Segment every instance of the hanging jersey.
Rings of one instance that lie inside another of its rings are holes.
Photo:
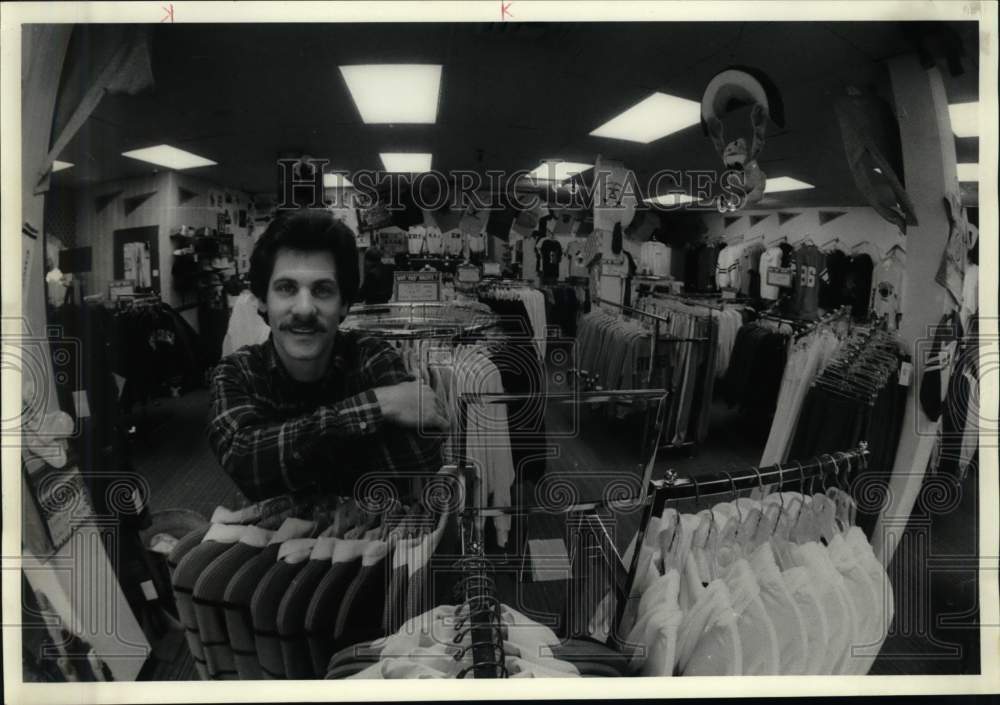
[[[902,300],[901,293],[905,268],[905,256],[899,250],[895,250],[875,268],[872,277],[873,286],[872,291],[871,310],[878,318],[885,318],[889,330],[896,330],[898,326],[898,319],[901,312]]]
[[[739,291],[741,295],[754,298],[759,297],[761,280],[759,266],[760,258],[764,251],[763,247],[758,241],[743,246],[740,258],[740,269],[741,273]]]
[[[760,287],[760,297],[766,300],[775,301],[779,298],[781,291],[778,286],[768,284],[768,270],[771,268],[778,268],[782,266],[782,250],[778,247],[773,247],[766,250],[761,256],[759,262],[759,269],[761,278]]]
[[[441,232],[436,229],[432,230],[428,229],[426,236],[426,250],[428,254],[442,254],[442,244],[443,240]]]
[[[834,250],[826,254],[823,271],[820,276],[819,303],[820,307],[828,310],[833,309],[846,303],[842,298],[842,294],[850,260],[845,253],[839,250]]]
[[[549,279],[558,279],[559,275],[559,267],[562,259],[563,249],[559,241],[553,238],[546,238],[540,245],[540,255],[539,268],[544,278]]]
[[[842,296],[842,303],[852,305],[852,315],[857,318],[866,318],[868,314],[869,296],[871,285],[873,266],[872,259],[866,254],[861,254],[851,257],[847,270]]]
[[[566,254],[569,263],[568,272],[568,277],[587,277],[589,273],[587,268],[586,253],[586,241],[577,240],[567,245]]]
[[[642,245],[640,252],[640,269],[644,272],[656,277],[667,277],[670,273],[670,262],[671,254],[670,250],[664,243],[658,242],[647,242]]]
[[[797,249],[793,256],[793,293],[788,313],[794,317],[806,320],[815,320],[818,316],[819,277],[824,267],[824,257],[822,253],[814,244],[804,244]]]
[[[732,259],[731,255],[733,251],[732,247],[728,246],[724,246],[718,253],[716,264],[715,282],[718,289],[724,289],[730,287],[730,273],[732,265]]]

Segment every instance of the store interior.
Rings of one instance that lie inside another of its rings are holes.
[[[77,467],[98,514],[114,509],[114,597],[147,657],[107,658],[103,669],[77,666],[78,680],[177,680],[247,678],[241,667],[212,652],[199,620],[190,623],[168,559],[187,532],[204,531],[221,506],[237,512],[252,505],[208,445],[212,370],[226,355],[268,337],[247,287],[252,246],[293,197],[293,208],[313,193],[356,235],[360,267],[371,284],[345,324],[387,338],[403,355],[453,343],[484,345],[503,393],[524,396],[503,410],[513,477],[503,490],[514,510],[504,531],[498,514],[480,522],[500,599],[563,638],[601,647],[632,604],[600,581],[625,577],[631,597],[655,547],[664,478],[688,478],[670,506],[691,515],[724,501],[741,519],[766,484],[800,472],[798,491],[854,493],[855,518],[893,590],[871,620],[895,614],[856,664],[819,672],[895,675],[979,674],[977,439],[967,400],[979,393],[967,352],[978,312],[978,165],[979,37],[976,23],[819,22],[505,23],[103,25],[35,28],[38,55],[23,84],[53,119],[24,125],[25,155],[47,165],[38,191],[31,317],[47,329],[56,391],[48,408],[66,413],[74,429],[63,458],[25,470],[40,518],[39,543],[24,542],[43,566],[73,540],[57,539],[42,477],[54,468]],[[729,167],[705,125],[706,88],[729,70],[715,105],[729,139],[753,140],[753,168],[767,176],[762,194],[732,205],[717,180],[696,181]],[[397,97],[343,69],[371,65],[432,65],[431,118],[421,117],[417,79]],[[61,667],[33,655],[47,629],[25,629],[25,677],[56,681],[81,660],[63,652]],[[576,197],[627,171],[640,187],[637,198],[581,206]],[[421,207],[458,191],[458,172],[479,176],[476,194],[493,208]],[[401,176],[399,194],[375,187],[380,203],[362,202],[357,174],[366,169]],[[24,588],[72,614],[74,597],[53,597],[59,579],[28,576]],[[744,669],[688,664],[687,675],[758,674],[744,636]],[[684,675],[651,671],[633,658],[583,675]],[[628,125],[616,116],[653,96],[663,112]],[[265,677],[299,679],[326,676],[292,670],[287,653]],[[730,477],[729,496],[702,497],[697,483]],[[138,498],[127,511],[111,500],[120,481]],[[413,109],[398,121],[364,113],[400,105]],[[753,138],[753,105],[769,108],[760,139]],[[530,174],[496,188],[487,173]],[[599,504],[600,522],[564,506]],[[936,368],[929,355],[950,342],[954,353]],[[951,407],[958,379],[965,380],[962,412]],[[427,160],[394,170],[392,154]],[[803,475],[819,459],[819,480]],[[499,489],[486,504],[505,507]],[[444,181],[417,178],[433,169]]]

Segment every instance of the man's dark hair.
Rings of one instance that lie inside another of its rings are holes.
[[[250,259],[250,289],[260,302],[266,301],[267,292],[275,261],[279,250],[286,249],[303,252],[331,252],[335,262],[337,281],[343,301],[353,304],[357,298],[360,276],[357,250],[354,235],[348,226],[338,220],[328,211],[320,209],[303,209],[287,212],[278,216],[267,228],[256,244]]]

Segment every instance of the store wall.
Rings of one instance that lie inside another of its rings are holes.
[[[145,177],[103,183],[80,189],[76,195],[76,245],[80,247],[90,246],[92,250],[92,272],[83,276],[86,295],[106,293],[108,285],[114,278],[113,259],[114,230],[129,228],[159,226],[159,274],[163,299],[172,305],[179,305],[179,300],[171,296],[172,284],[170,273],[171,252],[169,245],[168,231],[162,226],[167,222],[169,210],[169,174],[161,173]],[[153,194],[130,213],[125,213],[125,200],[145,194]],[[99,199],[111,198],[102,208],[98,209]]]
[[[86,294],[106,293],[109,282],[113,280],[113,232],[125,228],[155,226],[159,227],[159,271],[162,299],[178,309],[196,302],[194,291],[182,293],[174,289],[171,271],[176,242],[169,235],[183,224],[192,227],[217,227],[218,213],[226,207],[238,214],[241,209],[247,211],[246,227],[240,228],[237,221],[233,225],[235,253],[244,252],[248,259],[252,241],[250,226],[254,216],[249,209],[249,196],[236,190],[220,187],[208,181],[184,174],[170,171],[145,177],[99,184],[76,191],[75,199],[76,246],[92,246],[93,270],[85,279]],[[153,194],[129,214],[125,213],[125,199],[149,193]],[[190,309],[181,313],[197,331],[198,326],[196,310]],[[112,194],[118,194],[101,209],[97,210],[97,199]],[[182,202],[181,188],[188,192]],[[225,202],[227,193],[231,202]]]
[[[711,240],[724,239],[728,242],[752,239],[763,235],[764,242],[770,242],[784,235],[792,246],[809,236],[816,245],[823,247],[825,243],[835,238],[839,240],[837,247],[846,252],[856,245],[866,242],[875,246],[883,256],[894,244],[906,245],[906,239],[896,226],[886,221],[869,207],[840,207],[832,208],[788,209],[779,212],[799,214],[781,225],[779,221],[778,211],[742,211],[734,215],[724,216],[718,213],[710,213],[700,216],[707,232],[703,236]],[[675,278],[683,279],[683,257],[674,257],[672,261],[672,273]],[[820,223],[820,212],[841,212],[845,214],[823,224]],[[761,221],[751,226],[751,216],[767,216]],[[725,228],[725,219],[739,216],[738,220]]]

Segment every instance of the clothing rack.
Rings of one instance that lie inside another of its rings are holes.
[[[495,584],[484,572],[489,564],[484,555],[484,545],[477,519],[491,516],[545,513],[580,514],[591,527],[599,542],[598,546],[614,570],[616,588],[622,603],[628,596],[627,570],[614,542],[613,534],[604,523],[598,511],[625,503],[640,506],[646,497],[640,496],[578,502],[566,507],[523,505],[504,507],[487,507],[467,506],[462,518],[462,551],[473,558],[464,565],[471,571],[481,576],[478,582],[469,583],[495,589]],[[611,401],[638,400],[657,401],[654,429],[652,435],[646,428],[641,444],[648,454],[648,460],[641,468],[642,478],[639,486],[645,488],[650,486],[667,412],[668,391],[661,390],[620,390],[546,394],[466,393],[459,395],[459,418],[458,469],[467,479],[468,497],[478,497],[478,481],[474,469],[466,465],[465,451],[468,405],[473,404],[506,404],[511,402],[542,398],[559,403],[591,404]],[[488,641],[487,625],[482,625],[481,655],[486,658],[493,642]],[[486,668],[494,669],[492,662],[486,661]]]
[[[652,380],[657,352],[657,344],[660,340],[670,343],[682,343],[707,344],[711,342],[710,338],[699,337],[689,338],[661,337],[659,333],[659,322],[670,322],[670,319],[648,312],[630,307],[621,306],[612,302],[606,302],[618,307],[654,319],[654,328],[653,343],[651,344],[649,369],[647,373],[647,384],[652,384]],[[715,305],[687,299],[670,294],[663,294],[664,299],[676,300],[689,305],[704,306],[708,308],[721,311],[725,308],[721,305]],[[693,448],[697,443],[687,440],[680,442],[665,443],[661,448],[665,450],[677,450]],[[711,318],[713,314],[709,313],[707,315],[695,317],[706,319]],[[660,295],[654,295],[654,299]]]
[[[698,479],[691,477],[680,477],[670,470],[664,479],[650,482],[644,497],[645,507],[641,517],[634,549],[627,576],[625,598],[618,603],[610,638],[615,639],[637,576],[640,548],[643,544],[650,519],[661,514],[667,502],[725,494],[735,498],[738,492],[774,486],[779,492],[790,483],[812,481],[818,477],[825,480],[829,471],[833,471],[836,477],[846,471],[849,477],[851,470],[864,469],[869,452],[868,443],[863,441],[853,450],[821,455],[803,463],[797,461],[760,468],[753,467],[742,473],[714,473]]]
[[[811,323],[805,328],[796,334],[796,340],[809,334],[821,326],[826,325],[843,318],[846,316],[850,321],[851,306],[845,305],[827,313],[817,321]]]
[[[675,294],[667,292],[651,292],[645,296],[652,298],[669,299],[690,305],[701,306],[720,311],[725,309],[725,305],[720,303],[713,303],[706,300],[702,300],[697,297],[702,296],[706,299],[718,299],[718,294],[707,294],[701,295],[693,293],[684,295]]]
[[[534,288],[532,284],[525,280],[502,279],[498,280],[486,279],[481,281],[479,289],[484,290],[495,288],[500,289],[523,288]]]
[[[116,297],[116,305],[119,310],[125,310],[159,305],[163,303],[159,294],[151,293],[143,294],[121,294]]]
[[[670,323],[670,319],[606,299],[599,298],[597,303],[606,304],[619,309],[628,314],[641,316],[653,320],[653,331],[651,336],[650,353],[650,362],[646,377],[646,384],[651,385],[657,350],[657,345],[661,338],[659,331],[660,323]],[[669,338],[662,338],[665,342],[678,343],[709,343],[709,338]]]
[[[504,641],[501,617],[501,603],[497,595],[495,580],[489,575],[491,565],[484,552],[484,543],[476,521],[476,507],[468,507],[469,499],[460,526],[461,545],[463,557],[454,564],[463,576],[455,587],[456,599],[465,603],[469,612],[456,623],[455,643],[459,643],[465,635],[469,635],[470,643],[457,656],[458,661],[471,649],[473,658],[473,665],[460,671],[457,677],[462,679],[472,671],[474,678],[504,678],[508,676],[505,663]],[[466,483],[466,498],[479,497],[477,486],[480,480],[471,468],[464,468],[460,465],[459,470]]]
[[[354,305],[342,325],[343,329],[357,329],[380,338],[392,340],[407,340],[441,338],[448,339],[474,335],[495,326],[499,318],[485,305],[473,302],[394,302],[384,304]]]

